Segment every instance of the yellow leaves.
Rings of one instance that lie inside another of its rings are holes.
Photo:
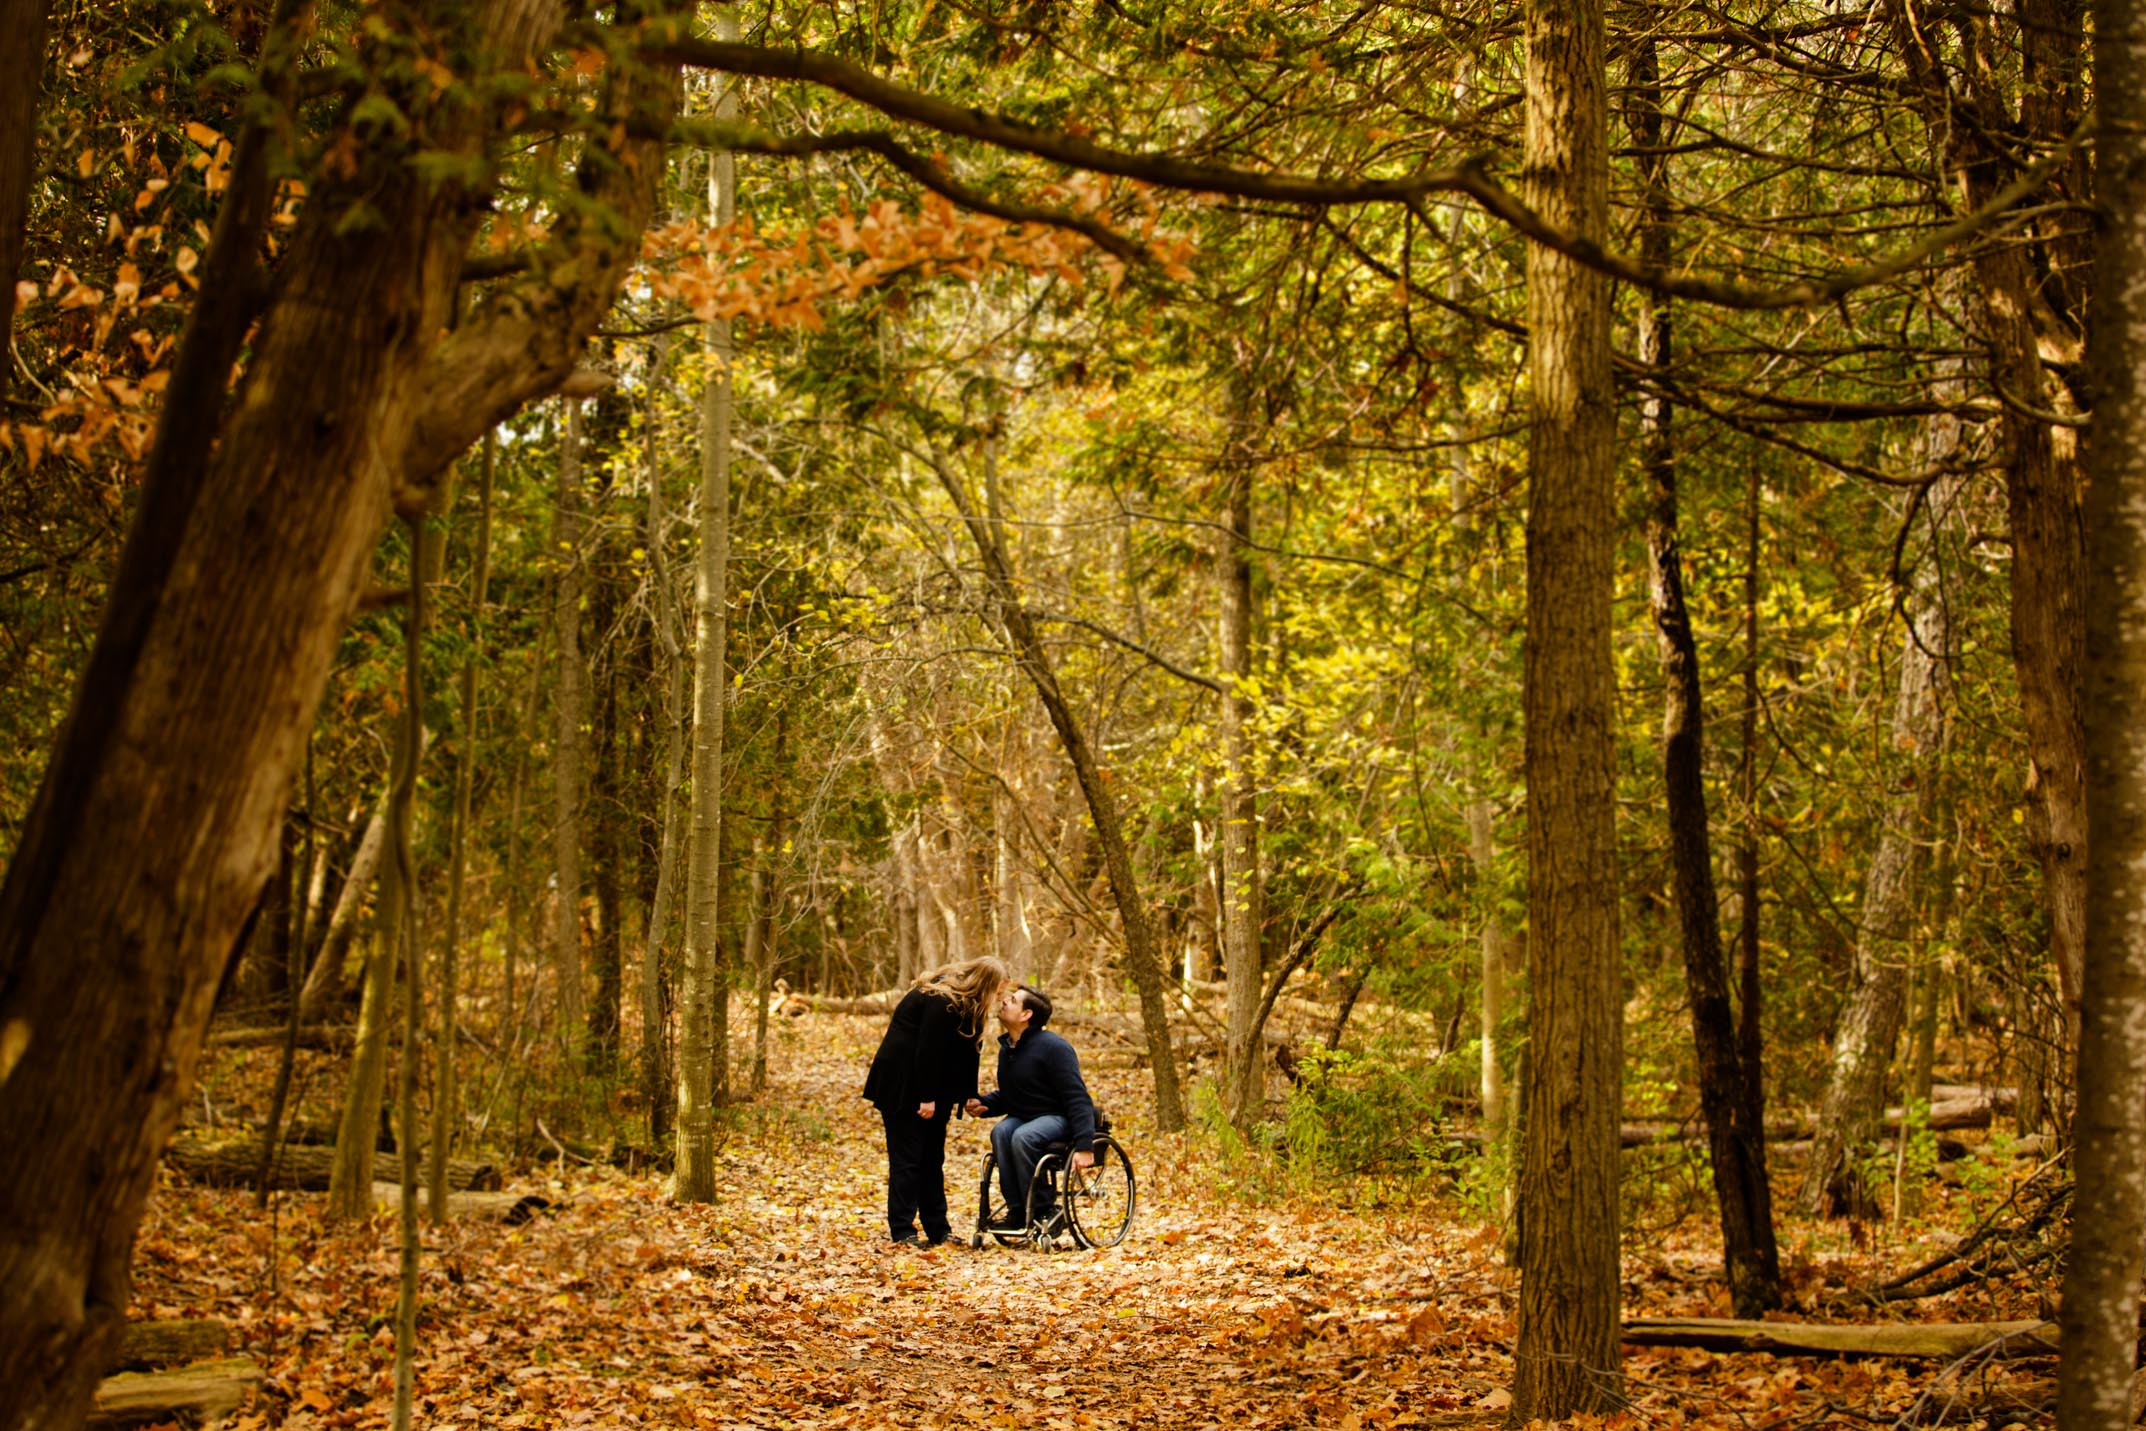
[[[86,180],[92,176],[95,171],[96,164],[94,152],[86,147],[78,156],[76,168],[79,177]]]
[[[183,276],[191,276],[199,262],[199,255],[191,246],[181,245],[175,254],[174,265],[177,272]]]
[[[187,136],[204,150],[213,151],[224,141],[220,132],[208,125],[196,120],[189,120],[184,127]]]

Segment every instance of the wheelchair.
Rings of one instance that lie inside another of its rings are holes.
[[[1007,1246],[1026,1244],[1049,1251],[1061,1248],[1101,1249],[1119,1245],[1130,1230],[1137,1204],[1137,1178],[1125,1148],[1109,1135],[1110,1120],[1099,1112],[1091,1168],[1074,1169],[1070,1142],[1060,1141],[1047,1145],[1029,1184],[1022,1231],[999,1231],[993,1225],[1009,1222],[1012,1215],[999,1186],[996,1150],[985,1153],[979,1185],[978,1217],[971,1247],[981,1248],[988,1236]],[[1055,1205],[1057,1211],[1046,1218],[1038,1215]]]

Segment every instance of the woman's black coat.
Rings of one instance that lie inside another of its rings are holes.
[[[962,1016],[951,1001],[920,989],[912,989],[899,1002],[869,1071],[862,1095],[883,1112],[912,1114],[923,1102],[937,1103],[940,1117],[956,1109],[977,1093],[979,1050],[976,1030],[963,1031]]]

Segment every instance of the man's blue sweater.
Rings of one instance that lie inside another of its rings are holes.
[[[1077,1151],[1091,1150],[1095,1134],[1096,1108],[1082,1077],[1077,1056],[1070,1043],[1048,1029],[1029,1029],[1016,1044],[1008,1035],[1000,1034],[996,1089],[981,1100],[992,1116],[1009,1115],[1026,1120],[1049,1115],[1060,1115],[1068,1121],[1070,1145]]]

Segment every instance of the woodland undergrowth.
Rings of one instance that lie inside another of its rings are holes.
[[[731,1112],[717,1205],[674,1205],[660,1176],[555,1161],[510,1168],[506,1185],[550,1198],[554,1208],[519,1228],[472,1222],[425,1230],[417,1424],[427,1427],[1383,1427],[1499,1425],[1510,1371],[1516,1279],[1499,1255],[1504,1229],[1455,1183],[1419,1176],[1371,1196],[1332,1197],[1278,1163],[1281,1153],[1199,1132],[1165,1141],[1146,1126],[1144,1071],[1098,1048],[1089,1071],[1140,1171],[1140,1214],[1125,1245],[1099,1254],[992,1247],[887,1253],[880,1224],[882,1157],[876,1117],[856,1094],[880,1021],[818,1012],[776,1031],[768,1092]],[[351,1229],[323,1223],[324,1194],[280,1194],[267,1214],[243,1191],[190,1187],[167,1172],[137,1239],[134,1317],[220,1316],[267,1378],[239,1427],[369,1428],[388,1424],[397,1263],[392,1211]],[[1599,1424],[1766,1428],[1923,1422],[2041,1425],[2052,1367],[2032,1362],[1949,1370],[1936,1365],[1637,1350],[1626,1353],[1628,1411]],[[1923,1219],[1902,1232],[1789,1223],[1782,1234],[1798,1318],[1964,1320],[2035,1316],[2041,1285],[2025,1273],[1905,1306],[1842,1312],[1836,1299],[1924,1259],[1959,1235],[2013,1174],[1993,1165],[1981,1183],[1932,1181]],[[1626,1316],[1728,1314],[1708,1207],[1652,1153],[1627,1176]],[[196,1116],[258,1117],[273,1055],[221,1054],[195,1100]],[[954,1124],[947,1171],[958,1231],[966,1231],[986,1135],[981,1123]]]

